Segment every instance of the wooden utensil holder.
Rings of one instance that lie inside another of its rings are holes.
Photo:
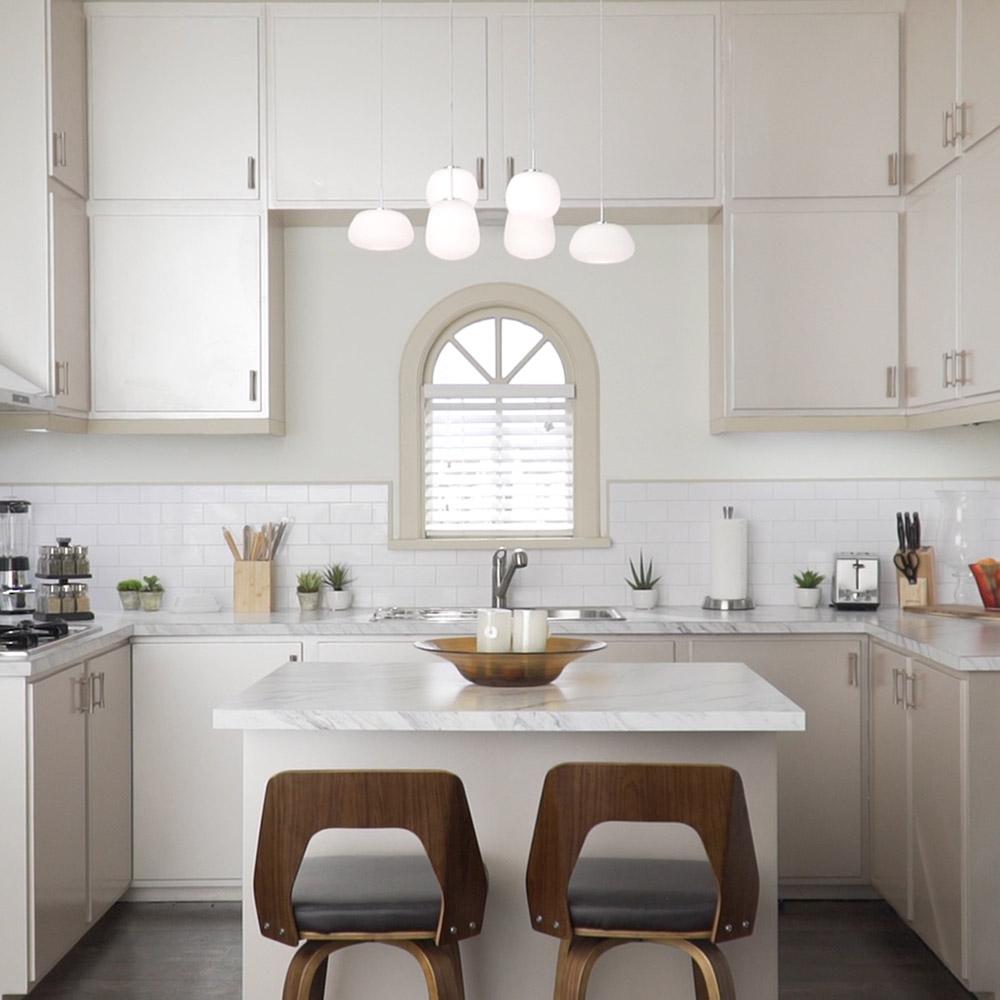
[[[274,561],[261,561],[241,560],[234,563],[234,612],[239,613],[268,613],[275,610],[276,589],[274,583]]]
[[[934,550],[930,547],[925,547],[917,550],[920,562],[917,571],[917,583],[911,584],[904,575],[897,570],[897,576],[899,592],[899,604],[901,608],[934,605],[935,601],[935,590],[934,581],[935,567]]]

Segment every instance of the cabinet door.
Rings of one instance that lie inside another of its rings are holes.
[[[182,16],[98,14],[90,18],[91,88],[92,196],[97,199],[213,199],[256,198],[256,162],[258,155],[258,19],[253,17],[187,14]]]
[[[50,48],[52,155],[50,159],[52,176],[81,196],[87,197],[87,90],[86,21],[81,0],[50,0]]]
[[[899,363],[898,218],[894,212],[810,212],[806,213],[734,213],[731,217],[732,261],[731,338],[733,384],[731,398],[734,409],[790,409],[813,410],[895,409],[899,400],[891,395],[887,369]]]
[[[87,762],[88,766],[90,920],[96,922],[128,889],[132,875],[132,732],[131,659],[129,646],[125,646],[88,661],[87,668],[93,706],[89,721]]]
[[[239,883],[242,870],[242,734],[236,731],[218,731],[213,728],[213,709],[301,653],[299,642],[139,643],[133,646],[133,721],[134,879],[147,887],[173,883]]]
[[[32,785],[31,824],[33,847],[33,979],[40,979],[72,947],[87,929],[86,731],[87,696],[85,690],[84,668],[82,664],[31,685],[32,749]]]
[[[54,386],[60,409],[87,412],[90,408],[89,234],[85,201],[60,185],[52,184],[49,196],[50,225],[51,291],[52,324],[54,345]]]
[[[358,203],[374,201],[378,194],[379,161],[378,110],[378,31],[376,18],[325,14],[289,16],[273,12],[269,85],[274,118],[273,137],[274,198],[279,202],[328,201]],[[385,198],[424,205],[425,187],[430,173],[449,162],[448,19],[438,16],[387,17],[384,23],[385,45]],[[478,159],[485,171],[487,150],[486,57],[486,19],[481,17],[461,17],[455,23],[455,155],[457,164],[476,173]],[[419,85],[415,85],[414,67],[419,67]]]
[[[779,877],[807,881],[834,879],[861,881],[864,877],[864,794],[861,649],[859,640],[692,640],[692,662],[744,662],[806,711],[806,731],[778,734],[778,813]]]
[[[260,220],[258,216],[134,216],[98,216],[91,219],[94,279],[93,292],[94,411],[101,413],[150,414],[260,412],[259,378],[261,362],[260,285]]]
[[[1000,5],[994,0],[962,0],[961,7],[962,26],[961,31],[961,98],[965,106],[964,124],[965,134],[963,145],[967,149],[1000,126],[1000,59],[998,55],[998,41],[1000,37]]]
[[[945,121],[945,115],[953,112],[956,92],[957,0],[907,0],[904,18],[905,88],[905,149],[904,177],[906,189],[911,190],[953,159],[957,150],[950,137],[953,126]]]
[[[912,757],[913,887],[913,927],[926,943],[955,974],[963,974],[963,827],[965,772],[962,755],[965,682],[920,663],[914,661],[910,716]]]
[[[606,195],[610,200],[649,201],[672,199],[713,199],[716,195],[716,18],[710,14],[632,14],[606,18]],[[595,202],[599,191],[599,106],[598,83],[599,21],[594,15],[552,15],[536,17],[535,102],[537,166],[558,178],[565,202]],[[517,172],[530,166],[528,25],[526,17],[503,17],[503,150]]]
[[[890,173],[889,157],[899,151],[899,17],[893,13],[737,14],[732,18],[732,80],[734,191],[736,197],[841,196],[890,195],[897,191],[897,183]]]
[[[957,341],[957,241],[958,181],[952,175],[931,180],[908,198],[905,219],[906,328],[905,335],[906,392],[908,405],[920,406],[956,398],[958,388],[945,384],[953,380],[952,361],[948,353],[955,350]]]
[[[904,705],[904,687],[907,671],[907,658],[873,641],[871,645],[871,832],[871,869],[872,883],[882,896],[906,919],[910,914],[909,893],[909,813],[907,715]]]
[[[963,160],[961,186],[961,315],[960,346],[965,353],[959,360],[959,378],[964,374],[963,397],[977,396],[1000,391],[1000,244],[996,238],[1000,228],[1000,140],[999,136],[978,147]]]

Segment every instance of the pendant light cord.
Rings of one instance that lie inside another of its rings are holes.
[[[379,196],[378,206],[380,210],[384,207],[384,34],[383,11],[383,0],[378,0],[378,31],[379,53],[378,62],[379,84]]]
[[[449,20],[449,118],[450,140],[449,175],[449,196],[453,201],[454,197],[455,140],[454,77],[454,0],[449,0],[448,14]]]
[[[605,0],[600,0],[599,9],[599,180],[600,222],[605,223],[605,93]]]
[[[530,151],[530,168],[533,172],[536,168],[535,133],[535,0],[529,0],[529,129]]]

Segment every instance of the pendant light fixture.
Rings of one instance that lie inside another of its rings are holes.
[[[556,177],[536,169],[535,128],[535,11],[534,0],[529,0],[529,121],[530,165],[528,169],[511,177],[505,192],[505,201],[508,212],[504,234],[504,246],[512,256],[524,259],[538,259],[551,253],[555,244],[554,224],[552,220],[561,204],[561,193]]]
[[[348,229],[348,241],[357,248],[382,252],[404,249],[414,241],[414,231],[411,222],[402,212],[384,208],[384,33],[383,0],[378,0],[378,49],[379,100],[378,123],[379,147],[379,167],[378,208],[361,211],[354,216]]]
[[[600,212],[598,221],[581,227],[572,236],[569,248],[571,256],[581,262],[595,264],[608,264],[621,263],[631,258],[636,250],[632,236],[625,227],[605,221],[605,99],[604,90],[605,62],[605,0],[600,0],[599,11],[600,35],[599,70],[599,198]]]
[[[454,261],[470,257],[479,249],[480,241],[479,225],[474,206],[478,197],[478,184],[472,174],[455,166],[454,77],[454,0],[449,0],[448,9],[449,44],[449,115],[450,149],[449,166],[432,174],[427,186],[427,199],[430,205],[425,234],[425,242],[428,252],[440,259]],[[470,189],[468,179],[472,182]]]

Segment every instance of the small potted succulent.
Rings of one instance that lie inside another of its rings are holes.
[[[352,582],[348,564],[334,563],[327,567],[323,574],[323,581],[331,590],[330,604],[331,610],[346,610],[351,606],[352,598],[351,592],[345,588]]]
[[[323,578],[320,572],[309,570],[297,574],[297,596],[301,611],[314,611],[319,608]]]
[[[156,575],[143,576],[142,588],[139,594],[142,610],[152,612],[161,610],[164,593],[164,589]]]
[[[653,576],[654,568],[653,560],[645,561],[640,549],[638,569],[633,561],[629,558],[630,575],[626,578],[626,582],[631,589],[632,605],[637,609],[647,610],[656,607],[658,600],[657,584],[660,580],[660,576]]]
[[[135,579],[127,579],[120,581],[117,585],[117,589],[122,609],[126,611],[134,611],[139,609],[140,605],[140,592],[142,589],[142,581]]]
[[[820,586],[825,579],[825,576],[809,569],[805,569],[799,574],[794,574],[794,580],[797,586],[796,595],[796,603],[799,608],[815,608],[819,606],[821,595]]]

